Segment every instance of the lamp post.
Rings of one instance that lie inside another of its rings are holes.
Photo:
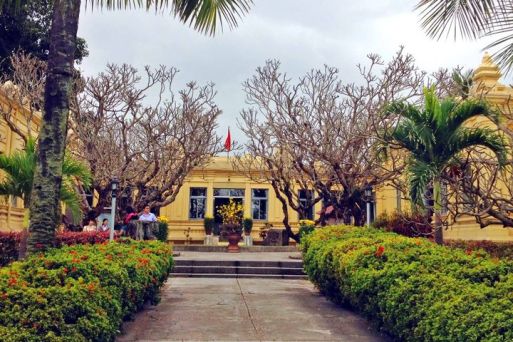
[[[112,192],[111,197],[112,200],[111,205],[111,223],[109,241],[113,241],[114,237],[115,216],[116,212],[116,198],[119,181],[116,177],[111,180],[111,188]]]
[[[371,221],[371,210],[372,192],[372,188],[368,183],[367,185],[364,189],[364,193],[366,201],[366,217],[367,227],[370,227]]]

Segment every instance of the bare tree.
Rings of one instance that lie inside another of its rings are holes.
[[[216,93],[212,84],[200,87],[193,81],[175,95],[171,88],[177,69],[161,66],[156,69],[146,67],[142,76],[134,67],[127,65],[108,65],[106,71],[95,77],[91,77],[84,80],[73,108],[71,129],[72,133],[73,151],[90,165],[94,177],[93,187],[100,199],[94,209],[99,211],[110,202],[110,184],[113,177],[120,179],[120,206],[125,207],[129,205],[141,209],[146,203],[157,209],[173,202],[181,187],[187,174],[195,167],[203,165],[212,156],[220,150],[220,139],[215,133],[217,118],[221,112],[214,102]]]
[[[8,78],[3,78],[0,74],[0,90],[5,100],[0,103],[0,115],[10,129],[22,139],[26,145],[29,137],[33,136],[35,132],[33,125],[35,116],[40,114],[43,104],[43,97],[45,82],[46,63],[41,61],[29,54],[20,52],[13,54],[10,58],[10,63],[13,69],[12,75]],[[20,123],[26,127],[26,131],[23,130]]]
[[[378,185],[388,182],[394,182],[403,168],[404,160],[397,152],[385,153],[380,148],[380,135],[388,125],[394,124],[394,118],[383,120],[381,113],[384,106],[389,102],[402,99],[418,101],[427,75],[416,67],[412,56],[404,53],[402,47],[390,62],[385,63],[378,55],[368,55],[369,65],[357,65],[363,82],[345,84],[340,81],[338,69],[327,66],[320,70],[312,70],[295,83],[284,73],[280,72],[280,62],[268,61],[265,66],[257,69],[255,75],[243,84],[249,107],[242,111],[240,127],[247,136],[246,151],[235,159],[235,164],[255,179],[271,182],[285,214],[284,226],[290,230],[286,212],[289,207],[301,213],[304,208],[298,203],[297,190],[302,188],[316,190],[309,204],[323,200],[324,205],[333,205],[340,219],[347,223],[364,224],[364,207],[363,188],[367,185]]]
[[[446,197],[447,225],[453,224],[463,217],[473,217],[482,229],[493,224],[498,224],[504,227],[513,227],[513,161],[509,160],[502,168],[493,157],[482,148],[472,148],[461,155],[453,166],[449,168],[444,176],[447,190]]]

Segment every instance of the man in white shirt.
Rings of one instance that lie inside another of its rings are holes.
[[[144,208],[143,212],[139,215],[139,220],[145,222],[156,222],[157,220],[156,216],[152,213],[150,211],[150,206],[148,205],[147,204]]]
[[[154,240],[155,238],[152,230],[156,229],[155,225],[157,224],[157,219],[154,214],[150,212],[150,205],[145,205],[143,212],[139,216],[140,225],[142,226],[142,232],[136,233],[138,239],[150,240]]]

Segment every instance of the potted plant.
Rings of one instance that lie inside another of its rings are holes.
[[[205,216],[204,219],[204,227],[206,236],[205,240],[205,244],[208,245],[212,245],[213,243],[213,238],[212,236],[215,225],[215,221],[213,217],[207,216]]]
[[[252,246],[253,244],[251,233],[253,225],[253,221],[252,218],[248,217],[245,217],[243,221],[244,239],[244,244],[247,246]]]
[[[252,235],[251,234],[252,229],[253,225],[253,221],[252,218],[248,217],[245,217],[243,221],[243,229],[246,236]]]
[[[221,216],[223,221],[221,234],[227,238],[229,243],[227,251],[236,253],[241,251],[237,243],[241,240],[242,226],[242,220],[243,206],[230,199],[228,203],[224,205],[219,206],[218,211],[219,215]]]
[[[212,235],[214,230],[215,222],[214,218],[209,216],[205,216],[204,219],[204,224],[205,234],[208,235]]]

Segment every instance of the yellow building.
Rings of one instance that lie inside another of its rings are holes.
[[[268,224],[274,227],[283,227],[283,214],[280,202],[276,197],[270,184],[254,182],[233,168],[231,161],[226,157],[214,157],[210,163],[204,167],[193,170],[188,176],[184,184],[173,203],[161,209],[160,214],[169,217],[169,239],[173,241],[185,241],[188,235],[191,240],[197,242],[203,240],[205,236],[203,222],[203,216],[214,217],[219,224],[221,219],[216,213],[215,208],[228,202],[229,198],[243,204],[244,210],[244,217],[251,217],[253,221],[252,237],[256,241],[262,240],[259,235],[261,228]],[[290,209],[289,218],[291,225],[297,227],[299,219],[298,213]],[[321,210],[321,204],[317,203],[308,215],[310,219],[314,217],[316,211]],[[303,190],[300,195],[305,195]]]
[[[28,135],[27,118],[31,119],[31,131],[37,132],[41,124],[41,118],[40,114],[28,113],[15,102],[10,100],[5,91],[12,91],[13,84],[9,82],[0,86],[0,153],[5,154],[9,154],[14,151],[23,149],[24,145],[23,139],[8,126],[4,115],[7,115],[10,120],[20,132],[21,134]],[[23,202],[20,198],[12,197],[8,198],[4,197],[0,197],[0,230],[6,231],[11,230],[21,230],[23,226],[24,213]]]

